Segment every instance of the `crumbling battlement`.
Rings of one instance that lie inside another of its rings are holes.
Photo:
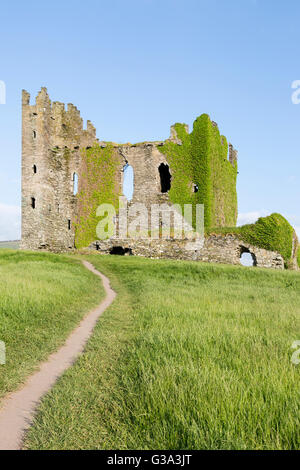
[[[96,139],[96,130],[90,121],[87,121],[87,129],[83,130],[83,120],[80,115],[80,111],[73,104],[69,103],[66,111],[64,103],[50,101],[46,88],[42,88],[36,98],[35,105],[30,105],[30,95],[27,91],[23,90],[22,95],[22,100],[23,120],[25,135],[23,133],[24,139],[29,138],[28,132],[32,131],[33,142],[37,148],[41,143],[47,144],[49,148],[60,147],[66,147],[76,149],[78,145],[85,146],[92,145]],[[35,130],[36,136],[33,135]]]

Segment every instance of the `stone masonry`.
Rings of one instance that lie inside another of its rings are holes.
[[[30,106],[30,95],[24,90],[22,96],[22,237],[21,248],[33,250],[44,249],[54,251],[64,251],[74,248],[74,231],[72,223],[77,213],[77,201],[73,193],[73,174],[78,174],[80,166],[80,147],[92,145],[96,139],[95,129],[88,120],[87,130],[83,130],[83,122],[76,107],[69,103],[66,111],[64,104],[56,102],[50,103],[46,88],[42,88],[37,97],[35,105]]]
[[[96,250],[103,254],[115,253],[116,254],[133,255],[152,258],[166,258],[192,261],[212,262],[217,263],[239,265],[242,253],[251,253],[254,266],[277,269],[284,269],[284,261],[282,256],[278,253],[259,248],[243,242],[235,235],[229,234],[227,235],[212,235],[205,238],[203,246],[196,250],[187,249],[188,240],[165,239],[159,240],[132,240],[126,239],[122,240],[96,241],[89,248]]]

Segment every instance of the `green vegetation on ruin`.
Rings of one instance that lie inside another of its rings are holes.
[[[204,204],[205,227],[235,226],[237,217],[237,194],[236,189],[237,163],[231,164],[228,159],[228,144],[226,138],[220,135],[218,127],[212,123],[208,115],[204,114],[195,120],[192,133],[188,134],[185,124],[176,123],[174,127],[182,146],[167,140],[163,146],[159,146],[158,150],[165,154],[172,174],[172,184],[169,193],[170,200],[174,204],[178,204],[183,208],[183,204]],[[198,185],[198,192],[193,192],[193,184]]]
[[[118,170],[120,163],[120,155],[113,147],[112,143],[107,143],[104,148],[97,144],[82,151],[82,172],[79,176],[80,186],[78,196],[78,218],[75,224],[75,242],[76,248],[86,247],[96,239],[96,227],[100,220],[96,215],[97,208],[102,204],[112,204],[118,210],[120,191],[120,187],[118,177]]]
[[[274,213],[269,216],[259,218],[257,222],[253,224],[249,224],[238,227],[219,227],[207,230],[205,234],[209,235],[213,233],[220,234],[235,234],[241,238],[245,242],[264,249],[277,252],[281,254],[287,266],[292,256],[292,249],[294,229],[282,215]]]
[[[100,301],[103,295],[103,288],[100,281],[94,276],[78,261],[63,255],[14,251],[3,249],[0,253],[0,341],[4,341],[6,346],[6,364],[0,366],[0,398],[19,387],[24,381],[38,366],[40,362],[47,359],[50,354],[63,344],[66,338],[78,324],[82,317]]]
[[[25,447],[34,449],[300,449],[300,434],[299,367],[291,363],[292,342],[300,336],[300,273],[189,262],[144,259],[136,257],[101,256],[93,255],[88,258],[96,267],[110,278],[118,296],[110,308],[104,312],[84,353],[64,375],[43,401],[39,412],[25,442]]]

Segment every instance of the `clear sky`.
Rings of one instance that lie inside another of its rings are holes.
[[[21,89],[25,88],[34,98],[41,86],[46,86],[52,100],[71,102],[79,108],[84,120],[90,119],[96,125],[98,138],[120,142],[131,142],[166,139],[169,135],[169,126],[175,122],[186,122],[191,126],[194,119],[202,113],[208,113],[218,124],[220,130],[239,151],[239,168],[238,187],[240,222],[254,221],[258,216],[280,211],[300,231],[299,195],[300,153],[300,106],[292,103],[292,81],[300,79],[299,38],[300,1],[296,0],[87,0],[18,1],[1,2],[0,11],[1,24],[0,33],[0,80],[4,81],[7,89],[6,104],[0,104],[0,240],[19,238],[20,174],[21,152]]]

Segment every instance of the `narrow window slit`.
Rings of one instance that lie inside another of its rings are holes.
[[[78,177],[77,173],[74,173],[73,176],[73,195],[75,196],[78,192]]]

